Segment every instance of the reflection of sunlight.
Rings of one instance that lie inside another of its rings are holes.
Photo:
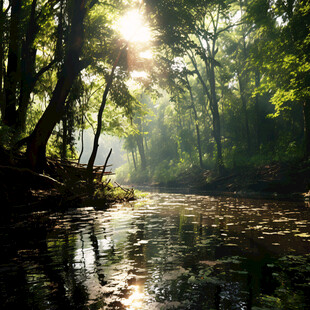
[[[136,285],[137,286],[132,286],[133,292],[129,297],[129,298],[122,301],[122,302],[126,307],[127,310],[138,310],[142,309],[143,303],[145,296],[144,294],[139,292],[140,288],[140,287]]]
[[[145,42],[150,41],[151,37],[151,34],[150,30],[146,24],[141,13],[137,10],[133,10],[131,11],[130,11],[120,19],[118,26],[120,32],[125,39],[132,42]]]

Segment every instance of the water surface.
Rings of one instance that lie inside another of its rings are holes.
[[[296,305],[296,309],[303,309],[308,302],[310,273],[309,267],[303,260],[310,248],[310,210],[303,202],[286,202],[191,195],[153,193],[147,198],[131,203],[113,205],[107,210],[84,208],[55,213],[51,212],[35,212],[11,215],[1,221],[0,226],[1,255],[0,260],[0,304],[4,310],[16,307],[23,309],[221,309],[257,309],[265,304],[280,307],[285,297],[287,310],[291,302]],[[295,281],[289,275],[293,263],[294,270]],[[305,269],[300,272],[300,260]]]

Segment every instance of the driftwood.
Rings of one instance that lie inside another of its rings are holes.
[[[73,160],[61,160],[49,158],[48,160],[48,164],[54,166],[51,170],[56,170],[57,176],[62,178],[64,182],[68,181],[72,183],[78,182],[80,180],[87,180],[88,178],[87,164],[81,164]],[[98,165],[93,167],[93,175],[97,180],[101,181],[103,176],[113,175],[115,173],[105,171],[107,167],[111,167],[113,165],[107,165],[108,155],[105,165]]]
[[[129,199],[134,198],[134,191],[133,187],[132,189],[127,189],[123,187],[117,182],[115,182],[117,181],[113,182],[127,194],[125,195],[126,199]]]
[[[99,203],[125,200],[129,200],[133,198],[134,194],[133,190],[124,189],[118,183],[117,185],[124,191],[124,195],[118,193],[119,196],[115,197],[114,186],[109,186],[111,179],[106,182],[102,182],[102,177],[112,175],[112,171],[106,171],[106,168],[112,166],[107,164],[112,151],[111,149],[103,165],[93,166],[93,176],[97,179],[91,184],[88,182],[87,165],[80,164],[72,160],[60,160],[47,158],[47,166],[44,174],[38,173],[25,167],[25,162],[23,157],[18,158],[12,163],[3,155],[2,165],[0,165],[0,199],[2,206],[9,206],[27,210],[29,208],[33,209],[43,207],[64,207],[80,205],[84,205],[84,203],[91,203],[98,200]]]

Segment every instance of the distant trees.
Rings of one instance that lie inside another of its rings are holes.
[[[164,178],[165,172],[178,176],[187,167],[196,166],[211,169],[216,165],[219,174],[223,173],[225,167],[230,168],[262,164],[270,161],[309,158],[309,128],[310,110],[308,106],[309,98],[309,20],[310,8],[306,1],[275,1],[263,0],[239,1],[183,1],[146,0],[149,15],[157,34],[156,60],[159,84],[167,94],[155,100],[154,114],[161,114],[160,119],[154,116],[147,130],[148,136],[147,169],[151,178],[157,175]],[[172,158],[165,154],[164,147],[155,150],[159,161],[154,161],[152,152],[159,139],[164,146],[164,141],[174,141],[170,145],[174,150]],[[159,134],[164,128],[169,128],[161,141]],[[161,169],[162,173],[156,172]]]

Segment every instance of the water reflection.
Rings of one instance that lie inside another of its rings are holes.
[[[310,238],[310,210],[301,203],[266,201],[177,194],[152,194],[149,198],[130,204],[118,204],[105,211],[86,208],[51,214],[45,212],[11,216],[0,224],[0,238],[3,254],[0,259],[0,303],[3,309],[11,309],[15,306],[26,309],[129,309],[249,309],[258,305],[261,294],[269,294],[276,289],[273,276],[275,260],[287,254],[304,255],[309,252]]]

